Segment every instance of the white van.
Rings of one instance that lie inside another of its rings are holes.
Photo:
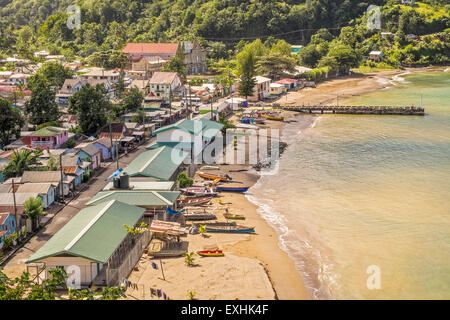
[[[198,97],[185,97],[182,99],[181,106],[182,107],[183,107],[187,105],[191,104],[191,106],[200,106],[201,104],[201,99]]]

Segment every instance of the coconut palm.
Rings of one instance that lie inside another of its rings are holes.
[[[27,149],[23,150],[15,151],[11,159],[8,163],[4,169],[4,174],[7,178],[21,176],[24,171],[28,171],[35,165],[39,164],[38,158],[40,154],[32,150]]]
[[[36,226],[36,225],[39,220],[40,216],[45,214],[45,213],[42,207],[42,202],[41,198],[34,198],[30,197],[29,199],[24,202],[24,209],[27,216],[32,222],[32,226],[33,230]]]

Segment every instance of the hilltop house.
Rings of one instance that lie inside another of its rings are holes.
[[[128,43],[122,51],[122,52],[126,54],[131,61],[138,61],[144,57],[156,57],[162,60],[169,60],[176,56],[179,47],[177,43]]]
[[[82,71],[86,71],[87,72],[82,72],[81,76],[83,80],[106,80],[111,83],[115,83],[119,80],[120,72],[115,70],[106,70],[103,68],[94,67]]]
[[[384,55],[383,56],[383,52],[379,51],[371,51],[369,54],[369,60],[371,60],[375,62],[380,62],[382,59]]]
[[[68,129],[64,128],[49,126],[33,132],[29,135],[21,138],[22,141],[30,147],[33,148],[40,147],[44,149],[55,149],[61,147],[65,143],[66,143],[69,138]]]

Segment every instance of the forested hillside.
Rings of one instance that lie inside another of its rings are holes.
[[[121,49],[127,41],[144,42],[157,42],[195,39],[211,49],[213,58],[229,58],[237,52],[233,49],[241,39],[252,41],[258,37],[264,41],[271,36],[278,39],[283,39],[292,44],[308,44],[312,36],[320,29],[326,28],[332,38],[340,37],[342,27],[352,27],[345,33],[352,36],[354,49],[366,48],[359,53],[365,54],[368,49],[376,46],[378,39],[371,39],[373,33],[364,28],[366,19],[364,15],[369,5],[374,4],[382,6],[382,31],[392,32],[398,36],[396,43],[402,48],[409,44],[404,41],[405,35],[412,33],[419,35],[441,32],[450,27],[450,7],[445,0],[424,0],[414,7],[399,6],[400,0],[375,0],[369,1],[347,0],[288,0],[282,1],[262,0],[76,0],[82,12],[80,29],[70,30],[66,27],[67,16],[66,11],[67,7],[75,2],[68,0],[0,0],[0,55],[17,52],[23,56],[30,56],[33,51],[46,48],[55,54],[61,53],[70,58],[74,56],[88,57],[97,52],[110,52]],[[315,65],[329,50],[324,50],[317,54],[313,53],[313,61],[308,65]]]

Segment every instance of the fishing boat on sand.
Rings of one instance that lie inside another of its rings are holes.
[[[222,215],[227,219],[232,220],[245,220],[245,216],[241,215],[226,213]]]
[[[233,180],[232,179],[229,175],[220,175],[210,174],[202,172],[199,172],[199,176],[202,178],[209,180],[229,181]]]
[[[148,252],[148,256],[150,256],[154,258],[167,258],[180,257],[187,253],[185,252],[187,251],[177,250],[162,250],[164,251],[160,251],[154,252],[156,251],[150,252]]]
[[[200,206],[208,204],[212,199],[212,197],[198,197],[200,198],[195,198],[178,200],[178,205],[182,207],[189,206]]]
[[[187,213],[183,214],[184,217],[186,221],[198,221],[215,220],[217,219],[216,215],[206,212],[194,212],[190,213]]]
[[[204,197],[207,196],[217,196],[217,193],[213,191],[215,190],[213,188],[199,187],[187,187],[189,188],[184,188],[180,189],[185,195],[190,196]]]
[[[275,116],[271,115],[262,115],[260,116],[270,120],[280,121],[284,121],[284,117]]]
[[[205,225],[206,230],[207,232],[220,233],[253,233],[255,232],[254,227],[249,227],[238,225],[223,226],[219,225],[213,225],[209,224],[211,225]]]
[[[203,166],[199,169],[202,170],[219,170],[221,169],[217,166]]]
[[[248,191],[250,187],[242,187],[224,186],[217,186],[216,189],[216,191],[223,192],[229,192],[244,193]]]
[[[223,254],[222,250],[216,250],[214,251],[197,251],[197,254],[204,257],[215,257],[224,256],[224,252]]]

